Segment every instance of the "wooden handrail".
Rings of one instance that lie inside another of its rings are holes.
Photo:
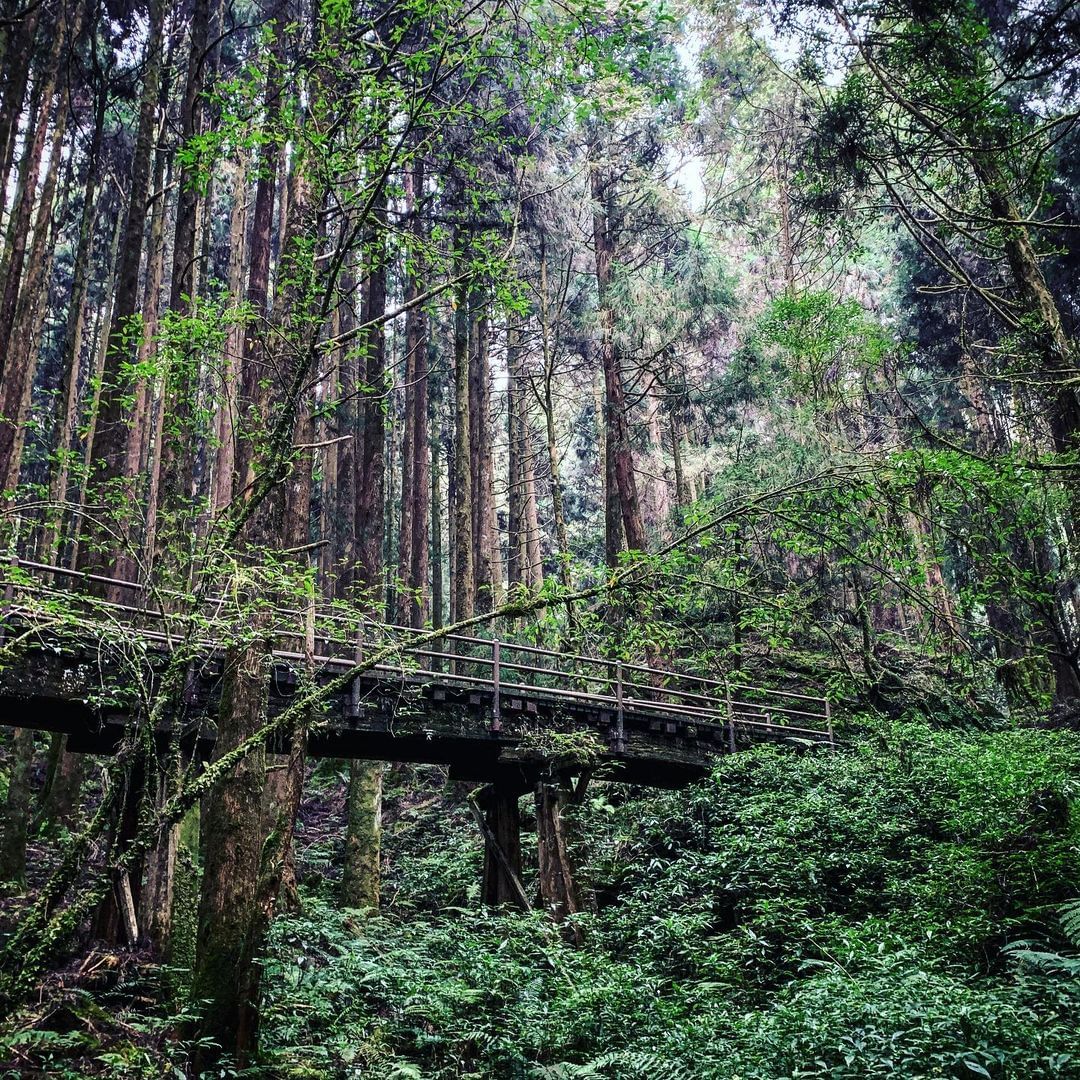
[[[277,616],[305,617],[303,626],[278,625],[275,636],[282,647],[291,639],[300,639],[302,649],[273,648],[273,657],[284,662],[303,661],[308,647],[317,666],[346,668],[357,665],[363,656],[365,627],[376,628],[393,638],[400,637],[403,651],[419,660],[452,661],[447,671],[409,665],[377,664],[372,674],[404,680],[431,679],[450,687],[485,689],[492,694],[491,729],[499,731],[505,696],[511,695],[575,703],[589,702],[615,713],[615,747],[625,748],[625,715],[650,715],[726,729],[733,740],[735,726],[833,740],[831,707],[827,697],[742,684],[732,688],[729,682],[597,656],[562,652],[500,639],[449,633],[442,638],[447,650],[409,647],[409,639],[423,635],[422,630],[324,611],[315,614],[313,648],[311,613],[276,607]],[[16,592],[80,598],[94,611],[108,610],[122,626],[144,621],[161,626],[161,630],[139,625],[136,631],[144,640],[170,649],[180,625],[194,618],[206,619],[195,644],[212,656],[222,650],[220,643],[206,637],[228,622],[227,597],[209,597],[196,612],[169,612],[58,588],[57,578],[80,580],[146,594],[145,585],[14,557],[8,566],[51,578],[54,584],[18,582],[8,573],[4,597],[6,611],[32,618],[34,611],[14,605]],[[505,654],[551,658],[552,667],[541,667]],[[344,625],[347,636],[337,636],[326,624]],[[461,645],[473,647],[476,655],[452,650]],[[737,694],[763,698],[752,702],[732,695],[733,688]],[[820,722],[820,727],[804,727],[799,721]],[[581,671],[581,664],[591,665],[595,673]],[[633,678],[637,674],[648,675],[650,682]],[[487,673],[466,674],[470,667]],[[165,589],[163,595],[184,595]],[[790,705],[778,704],[775,699],[785,699]]]

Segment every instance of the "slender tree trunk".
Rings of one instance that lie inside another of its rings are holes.
[[[60,61],[66,33],[66,8],[61,6],[55,33],[44,67],[41,85],[36,91],[37,106],[20,166],[20,187],[9,227],[11,243],[4,256],[3,292],[0,296],[0,342],[10,343],[18,321],[20,297],[26,305],[29,288],[22,287],[33,208],[38,201],[39,175],[58,83]],[[23,372],[9,370],[11,359],[19,360],[18,351],[5,349],[0,360],[0,371],[6,388],[14,381],[21,387]],[[9,430],[7,439],[0,439],[0,476],[7,476],[12,434]],[[30,257],[31,274],[43,274],[45,270],[35,267],[35,257],[41,259],[42,229],[35,229],[34,249]],[[62,138],[67,110],[62,104],[56,123]],[[51,208],[51,196],[43,214],[39,209],[38,222],[48,225]],[[59,161],[50,162],[44,183],[48,184],[50,175],[55,177]],[[4,421],[16,422],[5,401]],[[10,425],[6,422],[0,428],[0,433]]]
[[[617,488],[623,528],[628,549],[638,551],[645,550],[645,537],[638,497],[621,369],[614,333],[615,317],[610,298],[614,244],[612,229],[611,182],[603,176],[599,166],[593,165],[590,170],[593,204],[593,233],[601,328],[600,356],[605,386],[606,443],[613,476]],[[608,548],[609,556],[615,547],[609,538]]]
[[[555,403],[553,397],[552,379],[548,377],[545,381],[545,406],[546,438],[551,487],[552,505],[558,551],[559,574],[560,582],[565,589],[571,589],[569,537],[564,505],[555,423]]]
[[[31,729],[15,728],[13,738],[11,764],[8,780],[8,789],[3,818],[3,827],[0,831],[0,880],[20,886],[25,882],[26,862],[26,851],[31,803],[31,777],[34,755],[34,733]]]
[[[161,390],[156,379],[143,376],[137,382],[128,431],[124,476],[138,477],[143,492],[146,511],[143,548],[148,555],[154,551],[158,517],[157,470],[164,414]],[[157,347],[156,339],[160,329],[160,308],[165,260],[164,226],[166,215],[165,197],[166,155],[159,151],[155,164],[153,189],[160,193],[153,206],[146,253],[146,268],[142,308],[142,330],[136,358],[143,370],[149,370],[149,363]],[[135,560],[130,552],[121,552],[116,561],[119,576],[126,579],[136,575]]]
[[[458,622],[474,615],[475,579],[473,555],[473,495],[471,462],[473,449],[470,416],[469,371],[469,334],[468,289],[464,284],[458,289],[454,320],[455,389],[453,534],[453,579],[452,584],[454,603],[451,619]]]
[[[501,572],[493,556],[494,540],[493,444],[490,411],[490,367],[488,341],[488,325],[484,300],[474,294],[472,299],[469,395],[472,503],[472,540],[475,571],[475,610],[482,612],[491,611],[498,601],[498,588],[501,583]]]
[[[0,479],[7,492],[17,487],[40,345],[41,330],[47,304],[48,273],[56,238],[52,222],[55,195],[68,111],[61,103],[54,125],[49,157],[41,188],[26,276],[20,290],[13,329],[10,341],[0,395]],[[63,29],[58,27],[58,36],[63,36]]]
[[[162,439],[160,495],[163,508],[176,513],[177,517],[171,539],[184,544],[191,535],[191,504],[194,475],[194,400],[198,382],[191,355],[173,360],[173,369],[166,373],[165,397],[168,428]],[[200,207],[196,162],[190,156],[182,159],[179,178],[168,310],[188,317],[195,309],[198,222]],[[180,114],[182,143],[186,148],[201,131],[203,74],[205,68],[210,20],[210,0],[193,0],[187,73]]]
[[[523,507],[524,497],[523,462],[523,440],[520,434],[522,386],[520,329],[516,315],[508,318],[507,331],[507,428],[508,458],[507,584],[512,593],[515,586],[527,585],[527,557]]]
[[[102,381],[108,345],[108,330],[115,305],[115,293],[113,289],[117,270],[120,243],[123,231],[122,219],[118,219],[110,247],[108,279],[103,294],[106,298],[104,316],[98,320],[91,348],[91,367],[89,385],[93,389],[84,405],[86,434],[78,495],[76,501],[77,505],[83,506],[87,503],[90,469],[95,447]],[[81,556],[81,541],[84,534],[82,516],[76,518],[72,539],[71,566],[77,566]]]
[[[55,82],[52,77],[46,77],[45,81],[35,84],[29,104],[27,124],[27,142],[18,164],[13,205],[7,226],[3,256],[0,260],[0,331],[4,336],[1,340],[8,341],[15,322],[17,305],[30,235],[30,225],[35,201],[39,166],[44,150]],[[6,354],[0,357],[0,377],[6,374]]]
[[[670,420],[670,435],[672,450],[672,458],[676,492],[676,504],[679,509],[684,509],[689,506],[690,501],[686,480],[683,459],[683,436],[680,422],[673,408]]]
[[[431,465],[431,494],[430,507],[431,529],[431,619],[433,628],[440,628],[443,624],[444,602],[443,543],[442,455],[443,433],[442,384],[440,380],[431,384],[431,412],[433,419],[430,441]]]
[[[135,358],[133,324],[138,308],[138,288],[147,213],[149,208],[151,163],[159,107],[165,10],[162,0],[150,0],[148,34],[137,134],[130,178],[130,193],[120,250],[115,297],[107,339],[92,457],[96,470],[94,481],[105,494],[107,486],[124,477],[127,460],[128,433],[125,418],[129,382],[124,366]],[[80,561],[83,569],[97,568],[108,574],[113,567],[117,553],[112,542],[100,537],[106,551],[98,557],[94,545],[84,541],[80,548]],[[125,512],[131,495],[130,489],[125,499],[117,502],[116,509]]]
[[[423,307],[418,305],[409,309],[406,316],[406,348],[413,357],[413,414],[412,425],[410,513],[411,534],[409,544],[410,556],[408,582],[413,597],[410,604],[409,623],[415,627],[423,626],[431,614],[427,588],[429,568],[429,520],[431,491],[430,434],[428,411],[429,386],[427,320]],[[420,240],[423,236],[421,206],[424,194],[424,172],[422,159],[418,159],[407,173],[412,191],[411,231]],[[418,251],[412,256],[417,265],[408,277],[406,300],[414,301],[423,291],[423,280]]]
[[[362,321],[366,326],[364,355],[366,387],[370,388],[362,403],[363,428],[357,485],[356,529],[360,579],[367,603],[378,606],[381,598],[383,547],[385,536],[385,430],[383,409],[386,391],[385,329],[382,323],[386,310],[386,266],[385,223],[387,200],[385,189],[378,192],[372,203],[372,221],[365,247],[367,260]],[[351,764],[342,890],[343,900],[349,906],[359,908],[378,907],[382,764],[353,760]]]
[[[236,422],[239,405],[238,401],[240,361],[243,347],[243,329],[238,325],[230,329],[226,340],[221,392],[216,417],[215,441],[211,511],[217,513],[224,509],[232,500],[236,453]],[[246,161],[243,157],[240,162],[230,168],[232,204],[229,235],[230,253],[228,276],[229,294],[234,303],[240,300],[247,253],[247,233],[249,208]]]
[[[0,96],[0,212],[3,208],[10,168],[18,135],[18,123],[27,87],[31,60],[35,53],[34,47],[39,19],[43,10],[48,10],[44,4],[24,5],[25,14],[6,28],[6,47],[3,60],[5,78]]]
[[[72,288],[68,306],[64,342],[61,357],[61,381],[59,395],[61,410],[56,426],[56,456],[50,471],[49,501],[54,504],[66,500],[70,468],[70,456],[73,452],[78,414],[79,373],[86,316],[86,299],[88,290],[95,221],[97,217],[97,196],[101,165],[101,153],[108,96],[104,89],[99,88],[95,106],[94,122],[87,154],[87,174],[72,276]],[[56,555],[56,545],[64,525],[61,514],[50,517],[42,542],[42,560],[50,563]],[[67,751],[61,749],[61,759]]]
[[[362,437],[358,422],[359,406],[357,396],[360,379],[355,356],[349,346],[338,349],[339,406],[337,412],[337,433],[342,440],[336,444],[336,466],[333,514],[334,518],[332,551],[335,595],[346,598],[354,582],[355,574],[357,536],[356,531],[358,469],[363,450]],[[348,342],[356,327],[355,303],[356,279],[351,266],[342,274],[338,315],[339,334]]]

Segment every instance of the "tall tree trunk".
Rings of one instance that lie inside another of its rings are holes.
[[[54,126],[48,162],[41,187],[26,275],[20,290],[11,338],[0,338],[9,342],[0,395],[0,480],[4,490],[11,491],[17,486],[40,344],[41,329],[47,304],[48,273],[56,238],[52,223],[56,188],[68,112],[65,102],[60,104]],[[63,27],[58,27],[58,38],[63,36]]]
[[[262,840],[261,808],[266,756],[261,749],[244,755],[210,790],[205,798],[203,836],[204,860],[193,990],[194,999],[209,1001],[200,1030],[216,1042],[218,1050],[208,1048],[196,1054],[196,1069],[207,1066],[219,1052],[247,1051],[256,1032],[255,999],[256,982],[251,941]],[[261,608],[250,620],[245,642],[227,649],[214,757],[219,760],[257,731],[265,714],[269,658],[272,650],[270,618]],[[243,437],[236,442],[237,498],[252,499],[258,461],[256,437],[265,430],[270,406],[269,387],[264,377],[266,351],[262,326],[253,321],[246,327],[242,357],[239,420]],[[253,220],[247,299],[253,311],[266,317],[278,149],[270,142],[262,149]],[[280,536],[280,488],[269,491],[246,525],[246,540],[254,549]],[[281,30],[276,27],[266,82],[267,128],[272,131],[281,93],[276,80],[283,54]]]
[[[158,465],[165,418],[163,392],[156,379],[143,376],[137,383],[128,431],[124,475],[137,478],[144,500],[146,516],[143,533],[143,547],[148,558],[154,550],[158,516]],[[156,339],[160,329],[160,309],[165,259],[164,225],[165,221],[166,155],[159,150],[154,169],[154,190],[160,193],[154,201],[147,244],[141,331],[137,357],[141,368],[146,371],[157,346]],[[127,579],[136,576],[136,565],[132,552],[121,552],[116,561],[118,576]]]
[[[236,449],[236,421],[238,410],[239,370],[243,344],[243,328],[238,325],[231,328],[226,339],[221,391],[216,418],[215,442],[211,510],[216,513],[224,509],[232,499]],[[247,254],[247,234],[249,205],[246,160],[242,159],[230,168],[232,205],[229,234],[230,252],[228,275],[229,296],[235,304],[240,299]]]
[[[20,297],[25,298],[27,290],[22,288],[33,209],[38,199],[39,175],[58,83],[60,60],[65,37],[66,9],[62,4],[59,19],[41,79],[41,85],[35,89],[36,109],[31,115],[33,121],[28,130],[28,142],[20,162],[17,199],[9,224],[10,244],[4,255],[3,291],[0,295],[0,342],[10,343],[16,326]],[[6,386],[13,378],[18,382],[18,373],[9,372],[11,358],[5,349],[0,362],[0,371]],[[7,457],[0,443],[0,476],[7,473]],[[66,109],[62,106],[57,118],[58,127],[66,121]],[[47,224],[52,208],[49,204],[44,219]],[[5,420],[11,420],[13,415],[5,409]],[[35,233],[35,249],[40,239],[40,232]],[[56,162],[48,170],[55,175]],[[30,260],[33,271],[34,257],[32,253]],[[10,441],[6,449],[10,454]]]
[[[521,584],[533,591],[543,585],[543,573],[533,450],[530,437],[529,413],[525,384],[527,377],[523,368],[521,326],[512,316],[507,325],[507,357],[508,391],[507,395],[509,484],[508,499],[508,580],[510,584]],[[565,519],[561,517],[562,508],[561,489],[558,485],[558,469],[556,460],[552,489],[556,504],[557,540],[559,520],[563,521],[564,531],[561,537],[565,540]],[[565,564],[560,570],[560,580],[564,577]],[[554,432],[553,419],[549,429]]]
[[[72,275],[72,283],[61,356],[61,380],[59,394],[61,410],[56,423],[55,459],[50,466],[49,502],[54,504],[66,500],[70,468],[70,456],[73,452],[78,416],[79,373],[86,316],[86,307],[97,207],[105,117],[108,98],[104,88],[98,88],[93,126],[87,153],[87,173]],[[57,541],[64,526],[62,515],[58,512],[50,517],[42,542],[42,560],[49,563],[55,558]],[[61,757],[67,752],[62,748]]]
[[[191,535],[191,504],[194,473],[194,402],[198,380],[192,366],[192,357],[187,355],[166,374],[165,407],[169,428],[162,439],[160,496],[163,507],[178,516],[169,538],[178,543],[186,543]],[[169,310],[181,316],[190,316],[195,307],[197,248],[197,225],[200,206],[196,159],[190,154],[182,160],[179,178],[169,301]],[[210,0],[193,0],[190,28],[189,56],[180,116],[182,145],[187,149],[201,130],[203,75],[205,67],[210,19]]]
[[[458,287],[454,315],[455,404],[453,472],[454,476],[452,542],[453,549],[452,584],[454,606],[450,620],[459,621],[472,617],[474,612],[475,580],[473,553],[473,494],[471,461],[473,451],[470,415],[469,368],[469,336],[468,287],[464,283]]]
[[[493,473],[493,447],[490,393],[490,365],[486,300],[475,294],[471,297],[469,394],[472,504],[472,540],[475,571],[475,609],[480,612],[490,612],[498,602],[498,595],[501,584],[501,562],[493,557],[495,543]]]
[[[95,447],[102,381],[108,345],[108,331],[115,305],[114,285],[118,266],[120,244],[123,232],[123,219],[119,218],[113,233],[108,262],[109,271],[103,294],[105,298],[105,307],[96,325],[91,347],[90,378],[87,383],[91,390],[84,411],[86,432],[78,495],[76,501],[77,505],[84,506],[87,501],[90,469]],[[82,516],[77,516],[73,529],[71,559],[71,566],[77,566],[81,558],[81,543],[84,532]]]
[[[105,495],[107,487],[123,477],[127,458],[128,433],[125,421],[126,399],[130,387],[124,366],[135,359],[132,330],[138,307],[138,286],[150,192],[151,161],[159,107],[165,10],[163,0],[150,0],[148,12],[148,35],[140,102],[139,121],[130,177],[130,194],[120,249],[115,297],[107,339],[92,457],[96,472],[93,481]],[[112,543],[103,538],[98,538],[106,550],[99,557],[94,545],[84,541],[80,548],[80,561],[84,569],[97,568],[108,574],[114,565],[117,554]],[[124,500],[116,504],[121,511],[125,510]]]
[[[383,321],[386,311],[386,262],[385,225],[387,198],[384,186],[372,200],[371,222],[365,247],[366,269],[363,304],[365,385],[369,388],[362,401],[362,435],[357,484],[356,528],[360,583],[365,593],[365,602],[377,610],[380,603],[385,532],[385,441],[384,408],[386,389],[385,331]],[[355,760],[350,763],[349,799],[342,887],[343,901],[350,907],[363,908],[378,907],[382,764]]]
[[[431,382],[430,410],[432,419],[430,441],[431,467],[431,494],[430,509],[431,531],[431,619],[433,628],[441,628],[443,624],[444,606],[443,543],[442,453],[443,433],[442,379]]]
[[[614,238],[612,230],[612,187],[610,179],[605,177],[600,166],[593,164],[590,169],[593,204],[593,234],[601,329],[600,357],[605,387],[606,446],[611,465],[609,470],[617,488],[623,529],[629,550],[644,551],[645,537],[638,497],[620,361],[615,339],[615,317],[610,296],[614,250]],[[615,547],[609,538],[608,546],[609,556]],[[609,521],[609,533],[613,524]]]
[[[25,881],[26,861],[26,851],[31,803],[31,777],[34,755],[34,733],[31,729],[15,728],[13,736],[11,766],[8,778],[8,789],[3,818],[3,827],[0,831],[0,881],[20,885]]]
[[[14,324],[16,309],[25,261],[33,206],[35,201],[38,170],[44,147],[52,101],[52,78],[37,81],[32,91],[27,113],[26,143],[17,165],[12,208],[7,224],[3,254],[0,260],[0,327],[7,341]],[[0,356],[0,375],[4,374],[7,358]],[[50,89],[48,97],[43,93]]]
[[[332,546],[335,595],[346,598],[354,582],[357,538],[356,529],[358,468],[362,453],[362,435],[358,421],[360,408],[357,398],[358,388],[362,382],[353,349],[347,344],[338,349],[339,405],[337,411],[337,431],[340,441],[336,445],[336,485],[333,495],[333,529]],[[338,314],[338,331],[343,341],[350,342],[356,326],[356,278],[351,265],[342,273]]]
[[[411,443],[410,522],[408,586],[412,594],[408,623],[415,627],[422,627],[430,616],[430,606],[427,590],[429,566],[429,521],[431,489],[430,432],[428,413],[429,384],[427,322],[425,311],[416,301],[423,291],[423,280],[419,249],[423,236],[422,205],[424,193],[424,171],[422,159],[417,158],[406,173],[408,187],[411,191],[410,230],[417,239],[417,246],[411,257],[412,266],[407,278],[406,301],[412,303],[406,315],[406,349],[413,359]]]
[[[34,47],[39,19],[43,10],[47,10],[43,3],[24,6],[24,14],[5,27],[6,46],[3,59],[4,78],[3,89],[0,93],[0,211],[2,211],[8,186],[9,171],[18,135],[18,122],[27,88],[31,60],[35,53]]]

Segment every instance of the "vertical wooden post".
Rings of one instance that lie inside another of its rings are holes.
[[[562,811],[565,800],[565,786],[562,781],[540,780],[535,790],[538,853],[539,887],[545,909],[557,923],[580,910],[580,903],[574,881],[572,868],[567,850],[565,821]],[[580,944],[580,931],[575,928],[573,936]]]
[[[733,711],[731,696],[730,684],[725,674],[724,678],[725,694],[725,698],[728,720],[728,729],[729,751],[735,753],[735,735]]]
[[[501,728],[500,674],[501,647],[499,639],[495,638],[492,644],[492,653],[493,659],[492,670],[493,692],[493,714],[491,728],[492,732],[499,732]]]
[[[483,803],[483,814],[477,808],[474,812],[485,839],[485,853],[482,892],[483,903],[494,908],[508,904],[528,910],[530,903],[521,885],[520,813],[518,803],[519,790],[504,781],[496,780],[481,792]]]
[[[825,708],[825,717],[827,726],[829,745],[835,746],[832,720],[831,715],[831,707],[829,699],[825,696],[824,700]]]
[[[360,675],[354,675],[350,688],[349,702],[348,706],[350,719],[357,719],[360,715]],[[354,651],[354,663],[357,667],[363,660],[363,636],[362,631],[358,629]]]
[[[625,748],[624,704],[623,681],[623,665],[621,660],[616,662],[616,752],[622,752]]]

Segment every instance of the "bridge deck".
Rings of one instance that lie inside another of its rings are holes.
[[[433,642],[425,632],[366,621],[340,609],[304,612],[278,608],[272,614],[274,649],[269,708],[272,716],[294,698],[304,670],[324,685],[359,665],[376,650],[392,644],[396,659],[358,672],[344,688],[329,694],[310,743],[312,754],[447,764],[462,779],[489,780],[511,772],[526,775],[561,750],[570,753],[572,740],[556,738],[588,732],[615,779],[668,786],[703,774],[710,756],[762,740],[832,743],[829,702],[820,696],[743,685],[594,656],[558,652],[522,642],[453,633]],[[105,690],[102,666],[128,664],[131,683],[151,689],[175,644],[186,635],[197,634],[200,660],[191,668],[183,707],[169,716],[159,737],[175,734],[207,753],[212,745],[224,663],[223,642],[236,639],[245,614],[225,597],[204,604],[197,613],[177,614],[164,610],[156,597],[138,585],[33,562],[10,563],[4,578],[3,634],[23,634],[27,642],[0,671],[0,723],[68,733],[73,748],[102,753],[116,746],[133,707],[131,701]],[[109,600],[89,595],[92,587],[109,589]]]

